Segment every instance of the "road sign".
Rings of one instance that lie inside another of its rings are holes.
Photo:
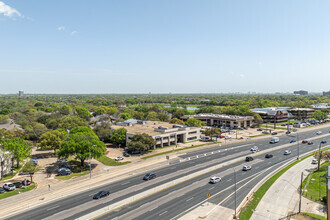
[[[210,194],[209,193],[205,194],[208,196],[206,197],[210,197]]]

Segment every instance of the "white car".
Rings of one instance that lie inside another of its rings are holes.
[[[230,139],[232,137],[230,136],[225,136],[225,139]]]
[[[251,148],[251,152],[254,153],[258,151],[259,150],[257,146],[255,146]]]
[[[120,156],[115,158],[116,161],[123,160],[124,160],[124,157]]]
[[[243,167],[243,171],[251,170],[252,167],[249,165],[244,165]]]
[[[8,191],[12,191],[16,189],[15,185],[13,183],[9,182],[7,184],[6,182],[3,186],[4,189]]]
[[[323,134],[321,133],[323,132],[319,131],[315,133],[318,135]]]
[[[291,153],[291,151],[287,150],[284,152],[284,155],[290,155]]]
[[[318,164],[318,160],[317,159],[313,159],[312,162],[312,164]]]
[[[211,177],[209,182],[214,184],[220,182],[221,182],[221,178],[216,176],[212,176],[214,177]]]

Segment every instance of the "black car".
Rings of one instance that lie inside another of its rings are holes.
[[[16,188],[22,188],[23,186],[24,185],[20,182],[15,182],[12,184],[14,184]]]
[[[63,164],[59,166],[59,169],[63,168],[70,169],[70,166]]]
[[[125,152],[124,151],[123,156],[128,157],[132,156],[129,154],[130,153]]]
[[[308,145],[312,145],[313,143],[314,142],[310,141],[309,140]]]
[[[4,188],[0,187],[0,194],[5,193],[6,192]]]
[[[67,169],[62,169],[58,171],[58,176],[62,176],[69,175],[71,174],[71,170]]]
[[[274,156],[271,154],[267,154],[266,153],[265,158],[272,158]]]
[[[156,178],[156,174],[152,172],[148,173],[143,177],[143,180],[150,180]]]
[[[277,135],[278,133],[277,132],[273,132],[272,135]]]
[[[93,198],[94,199],[99,199],[103,197],[109,196],[111,194],[109,193],[111,192],[107,191],[103,190],[105,191],[101,191],[94,195]]]
[[[246,159],[247,163],[248,162],[253,160],[253,157],[249,156],[247,156]]]
[[[287,131],[286,134],[291,134],[291,132],[289,131]]]

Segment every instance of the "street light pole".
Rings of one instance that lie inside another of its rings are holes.
[[[90,145],[89,146],[89,160],[90,174],[90,180],[91,178],[91,158]],[[95,147],[95,145],[92,146]]]
[[[298,152],[297,160],[299,160],[300,153],[299,150],[299,134],[297,134],[297,140],[298,144],[297,147],[298,147],[297,154]]]
[[[321,153],[321,146],[322,142],[320,142],[319,146],[318,159],[318,172],[320,167]]]
[[[237,201],[236,193],[237,189],[236,182],[236,172],[235,168],[233,168],[234,170],[234,175],[235,187],[235,212],[234,219],[236,219],[237,215],[236,210],[237,204],[236,203],[237,203],[236,199]]]

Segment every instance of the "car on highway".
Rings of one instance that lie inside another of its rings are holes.
[[[278,137],[274,137],[270,140],[270,144],[274,144],[279,142],[280,139]]]
[[[246,171],[251,170],[252,167],[249,165],[244,165],[243,167],[243,171]]]
[[[290,143],[295,143],[297,141],[295,140],[291,140]]]
[[[318,160],[317,159],[313,159],[312,162],[312,164],[318,164]]]
[[[125,152],[124,151],[123,156],[128,157],[132,156],[129,154],[130,153]]]
[[[302,143],[304,144],[309,142],[307,140],[303,140]]]
[[[246,162],[253,161],[253,157],[249,156],[247,156],[245,160]]]
[[[266,153],[265,158],[272,158],[274,156],[271,154],[267,154]]]
[[[272,135],[277,135],[279,133],[276,132],[272,132]]]
[[[312,141],[308,141],[308,145],[312,145],[314,143]]]
[[[317,135],[321,135],[323,133],[321,131],[317,131],[316,133]]]
[[[24,185],[20,182],[15,182],[12,184],[14,184],[16,188],[22,188],[23,186]]]
[[[215,184],[216,183],[221,182],[221,178],[216,176],[214,176],[210,178],[209,183]]]
[[[3,186],[4,189],[8,191],[12,191],[16,189],[15,185],[13,183],[9,182],[7,184],[6,182]]]
[[[0,187],[0,194],[5,193],[6,192],[4,188],[2,187]]]
[[[284,155],[290,155],[291,153],[291,151],[287,150],[284,152]]]
[[[150,172],[146,174],[143,178],[143,180],[148,180],[146,181],[156,178],[156,174],[154,172]]]
[[[105,190],[103,190],[99,192],[93,196],[93,199],[99,199],[103,197],[109,196],[110,194],[110,192]]]
[[[259,150],[257,146],[254,146],[249,150],[254,151],[258,151]]]
[[[124,157],[120,156],[119,156],[114,159],[117,161],[124,160]]]
[[[326,140],[322,140],[321,143],[324,144],[328,142]]]

